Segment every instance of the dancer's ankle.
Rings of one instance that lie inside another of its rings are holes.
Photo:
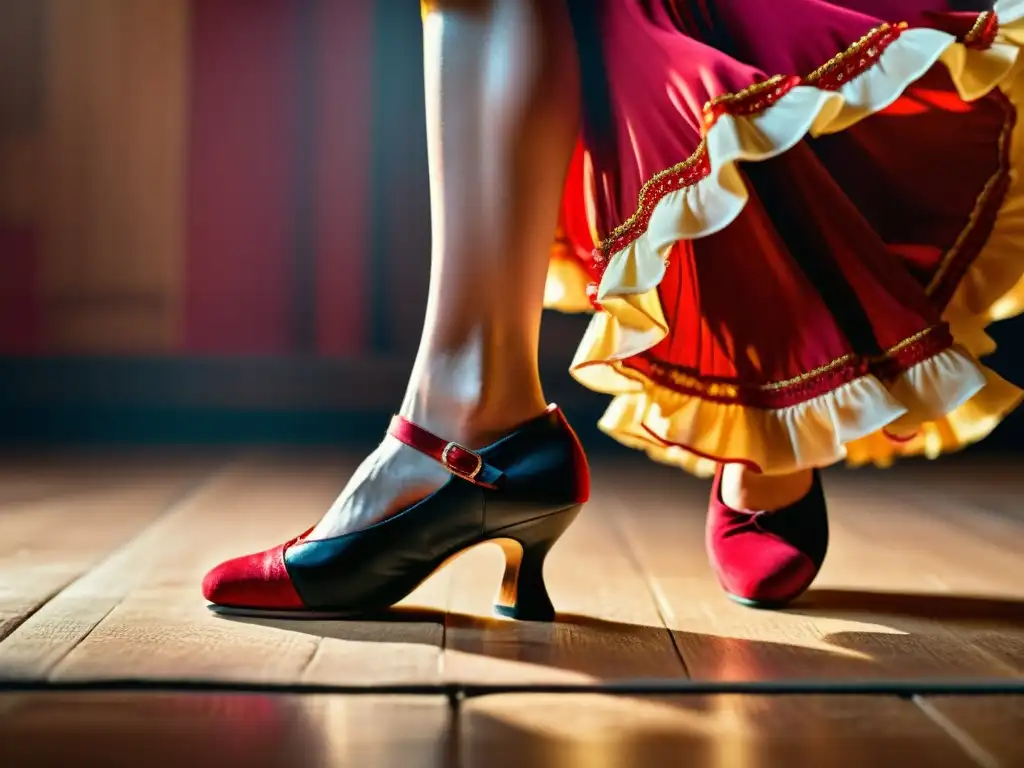
[[[427,398],[411,392],[403,404],[400,414],[414,423],[442,437],[476,448],[488,445],[504,436],[521,424],[543,413],[547,404],[541,398],[533,399],[515,398],[497,402],[486,400],[462,400],[448,396],[438,396],[436,392]]]
[[[783,475],[761,475],[738,464],[727,464],[723,470],[721,489],[722,502],[728,507],[738,510],[779,510],[800,500],[809,492],[813,479],[813,472],[809,469]]]
[[[511,370],[499,377],[490,372],[485,377],[478,367],[435,363],[419,369],[411,381],[400,411],[402,416],[436,434],[472,447],[483,447],[502,437],[519,425],[543,413],[547,405],[535,373],[531,371]]]

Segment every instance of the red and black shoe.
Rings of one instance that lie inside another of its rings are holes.
[[[780,608],[800,596],[815,579],[825,559],[829,541],[827,508],[819,473],[815,470],[811,490],[799,501],[780,510],[768,511],[740,511],[731,509],[723,503],[720,492],[722,471],[720,466],[715,477],[706,523],[706,547],[711,564],[724,590],[731,599],[746,606],[765,609]]]
[[[560,410],[553,405],[544,413],[483,450],[475,451],[436,436],[396,415],[388,431],[393,437],[440,462],[452,476],[438,491],[399,513],[366,529],[329,539],[307,540],[302,536],[263,552],[230,560],[209,571],[203,583],[203,593],[218,613],[293,618],[342,618],[380,612],[400,601],[450,559],[477,544],[492,541],[501,544],[506,556],[506,568],[495,610],[501,615],[522,620],[552,620],[555,614],[543,578],[544,559],[589,498],[589,468],[583,449]]]

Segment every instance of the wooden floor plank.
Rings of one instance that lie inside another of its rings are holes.
[[[222,449],[206,449],[165,447],[126,450],[122,448],[100,448],[72,450],[50,450],[15,451],[0,448],[0,515],[12,504],[21,504],[90,491],[112,488],[133,478],[151,477],[156,473],[193,468],[200,471],[223,462],[226,454]]]
[[[300,679],[383,680],[433,679],[437,677],[441,634],[439,609],[435,621],[386,623],[374,628],[361,623],[320,624],[223,619],[210,614],[198,590],[203,574],[210,566],[229,556],[262,549],[297,533],[315,521],[336,495],[351,468],[337,458],[320,460],[298,457],[293,460],[256,457],[223,474],[125,548],[56,597],[0,645],[0,662],[18,668],[21,674],[36,677],[196,677],[219,680],[230,679],[292,681]]]
[[[809,604],[813,612],[855,610],[858,597],[870,614],[929,620],[930,634],[944,633],[952,644],[983,653],[1004,676],[1024,676],[1024,582],[1019,577],[1024,541],[1024,522],[1003,518],[998,543],[984,535],[990,515],[964,501],[953,514],[918,492],[905,496],[891,491],[901,486],[894,482],[857,482],[856,473],[836,472],[830,478],[829,504],[836,520],[834,535],[840,544],[830,558]],[[979,485],[965,469],[960,485]],[[898,477],[898,469],[887,474]]]
[[[951,509],[959,519],[959,512],[967,508],[998,514],[1008,521],[1016,523],[1018,532],[1024,524],[1024,510],[1019,503],[1024,493],[1024,475],[1021,471],[1020,456],[983,454],[974,456],[955,455],[943,457],[936,461],[914,461],[901,463],[897,471],[871,471],[869,482],[879,487],[904,493],[909,497],[935,506],[938,514]],[[977,518],[973,513],[961,520],[968,523]]]
[[[946,496],[933,488],[919,492],[898,473],[829,473],[826,478],[834,533],[832,550],[816,587],[786,612],[754,612],[725,600],[707,563],[702,536],[708,484],[638,459],[595,465],[594,499],[549,558],[546,576],[561,619],[555,623],[519,623],[491,618],[491,604],[504,566],[494,544],[475,549],[427,581],[395,611],[374,621],[314,622],[221,619],[209,614],[197,587],[206,568],[226,557],[264,548],[302,530],[318,518],[344,484],[354,461],[331,453],[251,455],[210,477],[211,460],[134,458],[119,466],[108,458],[0,461],[0,481],[13,478],[0,497],[0,627],[12,630],[0,643],[0,673],[32,678],[144,677],[315,683],[564,682],[648,677],[732,680],[787,679],[1005,678],[1024,675],[1024,588],[1018,576],[1024,529],[1007,493],[984,486],[998,474],[990,466],[958,469]],[[0,765],[37,766],[91,762],[107,765],[278,765],[488,766],[545,764],[656,765],[843,765],[1015,766],[1023,763],[1024,698],[696,697],[649,699],[579,696],[503,695],[465,701],[457,718],[441,698],[0,694]]]
[[[103,475],[118,474],[119,469],[114,461],[105,466],[82,466],[82,462],[68,459],[54,461],[54,457],[0,457],[0,511],[13,504],[22,504],[71,493],[90,490],[103,485]]]
[[[551,696],[521,695],[489,697],[466,702],[460,725],[463,742],[461,765],[467,768],[497,768],[530,765],[599,765],[603,768],[673,765],[743,766],[747,768],[788,768],[792,766],[830,766],[856,768],[867,766],[923,765],[932,768],[974,768],[977,764],[944,731],[909,702],[887,698],[766,698],[726,696],[703,698],[635,699],[592,696]]]
[[[915,505],[931,518],[938,517],[948,524],[968,532],[972,538],[988,545],[990,549],[1003,554],[1017,552],[1024,543],[1024,509],[1020,509],[1020,500],[1024,495],[1024,482],[1018,461],[1012,468],[1001,461],[991,466],[974,461],[957,463],[947,469],[939,462],[911,466],[902,471],[873,473],[869,481],[877,490]]]
[[[595,465],[595,497],[549,558],[546,574],[561,619],[555,623],[519,623],[491,618],[491,603],[502,572],[502,554],[494,544],[478,548],[428,580],[402,607],[377,621],[309,622],[222,619],[208,613],[198,587],[204,571],[224,557],[265,548],[302,530],[317,519],[343,485],[355,461],[337,455],[273,453],[239,461],[162,514],[188,473],[169,464],[130,464],[91,487],[0,506],[0,619],[11,616],[12,633],[0,643],[0,673],[34,678],[145,677],[325,683],[581,681],[646,677],[732,680],[973,677],[1004,678],[1024,675],[1024,594],[1005,550],[987,546],[992,524],[1012,526],[1003,537],[1012,543],[1018,523],[1009,516],[974,524],[969,505],[932,517],[912,498],[891,499],[881,484],[862,487],[852,473],[827,476],[834,523],[834,546],[816,587],[786,612],[754,612],[725,600],[708,566],[702,543],[708,484],[641,460]]]
[[[885,553],[886,559],[899,562],[916,580],[918,591],[975,594],[1004,598],[1024,604],[1024,586],[1016,576],[1020,567],[1020,553],[1024,548],[1024,523],[1003,518],[998,537],[983,536],[980,530],[989,516],[965,499],[957,502],[954,523],[946,505],[936,502],[925,490],[927,483],[907,485],[884,478],[888,475],[898,478],[903,472],[895,469],[887,473],[873,473],[863,480],[857,472],[841,471],[829,473],[827,490],[830,506],[843,534],[870,540]],[[966,474],[958,485],[978,485]]]
[[[707,503],[708,485],[663,468],[638,466],[605,481],[600,491],[619,498],[617,522],[649,576],[672,627],[691,676],[710,679],[829,678],[1008,677],[1016,671],[976,644],[964,644],[966,634],[958,633],[957,618],[936,620],[951,593],[945,588],[934,602],[936,585],[927,582],[916,562],[908,566],[906,554],[878,535],[869,537],[845,520],[864,511],[841,501],[830,508],[834,532],[832,549],[815,588],[786,612],[760,612],[734,605],[724,597],[708,565],[703,544],[703,524]],[[971,616],[961,629],[972,637],[988,629],[1015,644],[1007,619],[1015,603],[997,599],[998,616]],[[887,523],[894,526],[901,513],[895,511]]]
[[[497,545],[485,545],[467,554],[451,565],[453,582],[445,635],[445,678],[450,681],[527,682],[561,682],[648,677],[677,678],[686,674],[643,577],[607,522],[608,513],[599,499],[593,499],[553,550],[545,566],[545,579],[560,619],[556,623],[516,622],[492,618],[492,604],[503,572],[504,558]]]
[[[965,698],[927,698],[918,702],[919,706],[937,722],[962,743],[968,752],[976,757],[977,762],[985,768],[1016,768],[1024,763],[1024,697],[980,697]]]
[[[165,509],[216,466],[212,461],[178,460],[114,471],[108,463],[101,466],[77,465],[67,473],[73,478],[63,485],[50,481],[50,472],[36,472],[26,467],[24,474],[40,493],[32,500],[8,501],[0,507],[0,641],[7,636],[38,608],[114,550],[123,545],[161,515]]]
[[[306,697],[242,695],[36,694],[19,697],[0,719],[0,765],[27,768],[79,765],[102,765],[111,768],[135,768],[142,765],[158,768],[222,768],[229,765],[250,768],[334,768],[338,766],[371,766],[385,768],[441,768],[450,764],[449,710],[443,698]]]

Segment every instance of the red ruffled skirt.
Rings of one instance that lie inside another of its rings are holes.
[[[709,474],[717,462],[742,462],[771,474],[837,462],[887,464],[900,455],[936,455],[985,437],[1024,394],[977,361],[994,348],[985,326],[1019,312],[1024,304],[1024,189],[1017,167],[1024,156],[1016,117],[1024,96],[1020,49],[1024,41],[1024,0],[1000,0],[991,12],[956,12],[943,0],[593,0],[576,17],[583,75],[584,124],[566,185],[559,239],[554,248],[546,296],[549,308],[595,313],[571,368],[582,385],[615,396],[600,425],[616,439],[698,474]]]

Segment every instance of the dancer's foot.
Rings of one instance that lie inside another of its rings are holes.
[[[529,370],[515,396],[504,387],[485,386],[480,379],[479,350],[470,349],[443,355],[444,364],[439,364],[434,356],[426,356],[427,362],[417,366],[409,391],[399,413],[403,417],[432,433],[472,449],[487,446],[524,423],[544,413],[546,405],[535,376]],[[383,441],[359,466],[339,496],[308,537],[312,539],[326,539],[358,531],[380,522],[433,493],[450,479],[450,473],[436,461],[387,434]],[[498,398],[489,393],[496,390]]]
[[[582,448],[561,413],[553,407],[489,445],[474,451],[430,432],[408,420],[397,416],[388,431],[391,439],[441,467],[447,478],[431,495],[371,524],[331,538],[313,539],[307,534],[262,552],[226,561],[209,572],[203,583],[204,594],[218,612],[312,618],[340,617],[384,610],[408,595],[417,585],[454,555],[485,541],[499,541],[506,556],[506,571],[495,610],[508,617],[541,620],[551,619],[555,614],[542,579],[544,558],[589,498],[589,472]],[[370,501],[365,484],[357,486],[352,496]]]
[[[719,470],[715,479],[706,525],[706,545],[710,561],[726,593],[736,601],[749,606],[765,608],[780,607],[796,598],[810,586],[822,565],[827,551],[829,536],[826,506],[818,472],[810,471],[790,476],[757,480],[736,472],[731,466]],[[731,476],[733,483],[727,484],[725,479]]]

